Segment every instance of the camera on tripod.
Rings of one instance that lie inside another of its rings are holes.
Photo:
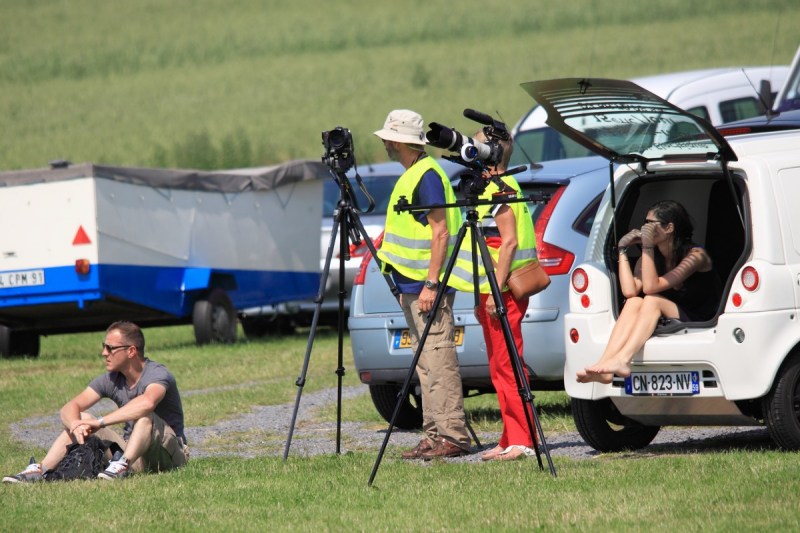
[[[338,126],[331,130],[322,132],[322,143],[325,149],[325,153],[322,157],[322,162],[335,172],[340,173],[345,173],[353,167],[355,163],[354,144],[352,135],[349,129]]]
[[[456,130],[435,122],[430,124],[426,136],[428,143],[435,147],[459,153],[462,164],[480,169],[485,165],[496,165],[502,161],[503,153],[503,147],[499,141],[507,141],[511,138],[510,133],[505,124],[486,114],[470,109],[465,109],[463,113],[465,117],[485,125],[483,132],[486,138],[486,142],[481,142],[462,134]]]

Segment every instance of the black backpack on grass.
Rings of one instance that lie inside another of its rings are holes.
[[[107,466],[109,461],[105,459],[105,452],[110,449],[121,455],[122,451],[118,444],[114,442],[100,439],[95,436],[89,436],[83,444],[70,444],[67,448],[67,454],[60,462],[55,469],[47,471],[43,476],[46,481],[65,481],[77,479],[95,479]]]

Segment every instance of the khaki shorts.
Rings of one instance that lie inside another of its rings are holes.
[[[162,418],[154,413],[151,415],[153,423],[150,446],[146,452],[130,466],[133,472],[156,472],[165,471],[185,465],[189,457],[188,448],[181,438],[177,437],[172,428],[166,424]],[[120,434],[109,428],[102,428],[94,434],[99,438],[117,443],[124,451],[127,443]],[[111,451],[106,456],[110,459]]]

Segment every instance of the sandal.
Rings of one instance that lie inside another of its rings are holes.
[[[523,445],[512,445],[507,448],[496,456],[493,460],[507,461],[521,459],[535,455],[535,451],[528,447]]]
[[[504,448],[499,445],[486,452],[481,455],[481,461],[487,461],[495,459],[498,455],[504,452]]]

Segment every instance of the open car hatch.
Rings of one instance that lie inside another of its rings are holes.
[[[641,162],[646,168],[648,161],[665,160],[721,160],[722,165],[737,158],[729,144],[709,122],[702,118],[684,111],[632,82],[623,80],[566,78],[523,83],[521,87],[548,111],[547,124],[571,139],[615,163]]]

